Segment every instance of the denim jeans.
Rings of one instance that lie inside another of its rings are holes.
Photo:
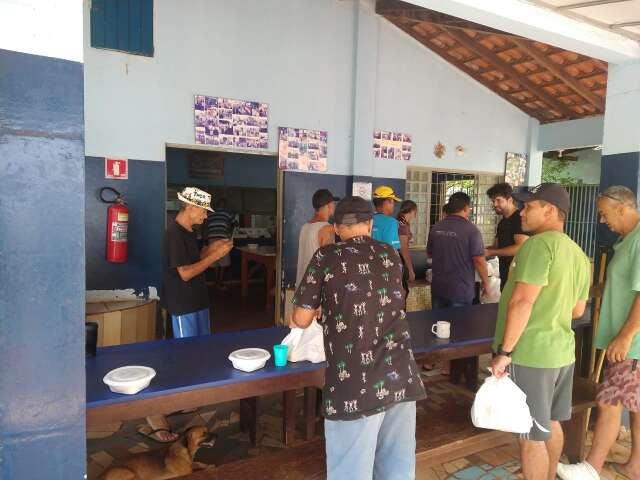
[[[324,420],[328,480],[410,480],[415,479],[415,454],[416,402],[403,402],[391,406],[384,412],[355,420],[346,421],[334,420]]]
[[[468,306],[472,304],[471,302],[455,302],[443,297],[436,296],[432,296],[432,309],[448,308],[453,307],[459,307]]]
[[[199,311],[187,314],[170,316],[172,320],[173,334],[174,338],[181,338],[202,335],[208,335],[211,333],[209,317],[209,309],[204,309]]]

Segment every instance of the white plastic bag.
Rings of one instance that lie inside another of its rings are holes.
[[[500,278],[499,262],[499,258],[496,256],[497,257],[493,257],[487,261],[488,271],[488,275],[492,277],[495,277]]]
[[[480,296],[480,301],[482,304],[493,303],[499,303],[501,295],[500,286],[500,277],[491,276],[488,280],[489,280],[489,286],[488,290],[482,292]]]
[[[289,362],[308,361],[313,363],[317,363],[325,361],[325,356],[323,338],[323,329],[314,319],[309,327],[305,329],[297,328],[292,328],[289,334],[285,337],[281,343],[288,346],[288,353],[287,357]]]
[[[526,402],[526,395],[507,375],[499,379],[492,375],[486,379],[476,394],[471,410],[471,416],[474,426],[481,428],[517,433],[527,433],[531,430],[533,423],[529,408]]]

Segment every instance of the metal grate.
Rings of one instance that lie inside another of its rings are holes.
[[[571,210],[568,216],[565,226],[566,232],[584,251],[590,258],[594,258],[596,247],[596,231],[598,220],[596,201],[599,191],[599,185],[582,185],[566,187],[570,195],[571,203]]]
[[[490,199],[486,195],[486,190],[496,183],[503,181],[503,176],[469,173],[460,173],[436,171],[428,169],[409,167],[407,171],[406,198],[414,201],[418,206],[417,219],[412,223],[411,228],[413,235],[412,247],[425,247],[427,242],[429,227],[442,219],[442,209],[450,195],[458,191],[464,191],[472,198],[472,213],[470,219],[481,231],[485,244],[491,244],[495,236],[496,228],[499,218],[493,210]]]

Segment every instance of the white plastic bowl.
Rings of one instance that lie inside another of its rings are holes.
[[[247,372],[251,372],[263,368],[266,364],[267,360],[272,356],[269,352],[263,349],[257,348],[247,348],[238,350],[231,353],[228,358],[236,369]]]
[[[132,395],[137,393],[149,386],[150,382],[156,375],[156,371],[152,368],[144,366],[125,366],[110,371],[103,377],[103,382],[108,385],[112,392]]]

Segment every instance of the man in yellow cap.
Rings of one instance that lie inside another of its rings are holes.
[[[396,249],[400,249],[399,229],[398,222],[393,216],[395,202],[401,202],[402,200],[396,196],[392,188],[388,186],[380,186],[375,189],[373,196],[373,201],[376,212],[373,218],[372,239],[386,243]]]

